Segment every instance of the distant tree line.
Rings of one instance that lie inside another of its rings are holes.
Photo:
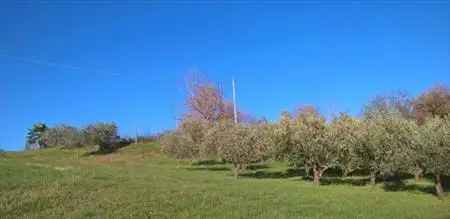
[[[311,177],[314,184],[320,185],[322,176],[330,169],[339,169],[344,177],[358,171],[367,173],[370,183],[375,184],[377,180],[393,179],[399,181],[402,174],[410,174],[419,181],[425,173],[434,177],[436,196],[444,197],[443,178],[450,175],[450,88],[441,85],[433,87],[414,98],[400,92],[388,95],[378,96],[371,100],[364,108],[361,116],[352,116],[346,113],[341,113],[328,120],[313,106],[303,106],[293,113],[284,112],[277,123],[270,123],[263,119],[247,119],[242,117],[243,113],[239,113],[239,123],[235,124],[232,118],[232,104],[225,100],[219,88],[209,82],[191,83],[186,102],[188,110],[183,116],[177,128],[161,137],[162,152],[178,159],[222,159],[232,164],[235,178],[252,163],[268,160],[283,160],[288,162],[292,167],[305,170],[305,177]]]
[[[29,129],[26,139],[26,149],[37,149],[57,147],[68,148],[77,148],[87,146],[99,145],[99,152],[111,152],[118,148],[129,144],[133,142],[133,139],[127,138],[119,138],[117,127],[114,123],[98,123],[92,124],[80,129],[76,127],[64,124],[53,126],[55,127],[49,127],[43,123],[38,123],[33,125],[33,127]]]

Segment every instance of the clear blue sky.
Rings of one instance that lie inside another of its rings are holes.
[[[263,116],[275,121],[282,110],[292,110],[300,104],[315,104],[324,112],[347,111],[356,114],[371,97],[377,94],[400,89],[406,90],[414,95],[436,83],[450,83],[450,3],[446,1],[431,1],[368,3],[361,1],[338,3],[334,1],[274,4],[242,3],[238,4],[214,3],[187,4],[175,3],[145,3],[141,1],[130,3],[83,3],[77,1],[70,3],[7,3],[3,0],[0,6],[0,119],[3,129],[0,133],[0,148],[6,150],[19,150],[23,148],[27,128],[39,120],[50,125],[65,123],[81,126],[97,121],[116,121],[122,135],[132,135],[137,127],[140,132],[150,133],[175,127],[174,116],[183,112],[183,75],[192,70],[199,70],[207,74],[210,79],[221,82],[229,96],[231,76],[235,76],[238,84],[238,102],[240,108],[257,116]]]

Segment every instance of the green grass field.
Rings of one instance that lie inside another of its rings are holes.
[[[351,184],[362,180],[355,177],[337,181],[329,180],[325,184],[318,187],[287,171],[287,166],[282,163],[271,163],[253,168],[238,180],[233,178],[228,165],[211,163],[192,165],[188,162],[179,162],[161,155],[157,145],[133,145],[107,155],[88,155],[84,149],[74,150],[50,149],[32,152],[10,153],[0,154],[0,218],[428,218],[450,218],[450,198],[440,201],[431,192],[433,187],[428,181],[418,185],[408,182],[401,191],[386,190],[381,183],[375,187]]]

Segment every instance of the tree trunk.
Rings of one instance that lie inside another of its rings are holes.
[[[376,173],[375,172],[371,172],[370,175],[370,184],[373,186],[377,185],[376,184]]]
[[[305,179],[309,178],[310,170],[309,166],[305,165],[304,168],[305,173],[304,171],[304,177]]]
[[[313,184],[316,185],[320,185],[320,179],[322,175],[321,171],[319,167],[314,167],[313,170],[314,175],[313,178]]]
[[[238,164],[236,165],[234,165],[234,172],[233,170],[234,174],[234,178],[237,179],[238,179],[240,170],[240,165]]]
[[[416,183],[422,180],[423,172],[422,168],[420,168],[417,164],[416,166],[416,170],[414,174],[415,175],[415,179]]]
[[[349,175],[352,171],[351,169],[344,168],[343,171],[343,177],[348,177]]]
[[[435,183],[436,195],[441,199],[443,199],[445,195],[444,192],[444,190],[442,184],[441,176],[438,174],[436,175],[435,176]]]
[[[421,172],[415,172],[414,176],[415,174],[415,181],[416,183],[421,181],[422,180],[422,176]]]
[[[343,175],[341,176],[346,177],[348,176],[348,172],[345,170],[343,170]]]

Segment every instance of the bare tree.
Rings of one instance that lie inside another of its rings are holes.
[[[372,99],[364,108],[363,113],[365,117],[370,117],[375,114],[380,114],[378,113],[384,114],[390,112],[395,112],[400,114],[402,118],[409,119],[413,119],[415,118],[413,105],[414,99],[405,92],[403,91],[399,91],[384,95],[379,95]]]
[[[232,118],[233,114],[233,109],[231,104],[225,101],[223,93],[219,87],[214,84],[203,77],[196,75],[194,75],[187,78],[186,82],[187,92],[187,97],[186,104],[189,110],[188,115],[192,117],[204,120],[210,122],[214,122],[226,118]]]
[[[414,101],[414,105],[415,115],[417,120],[419,124],[423,124],[427,117],[440,117],[442,118],[450,114],[450,90],[447,86],[441,85],[437,85],[426,91],[422,94]]]

